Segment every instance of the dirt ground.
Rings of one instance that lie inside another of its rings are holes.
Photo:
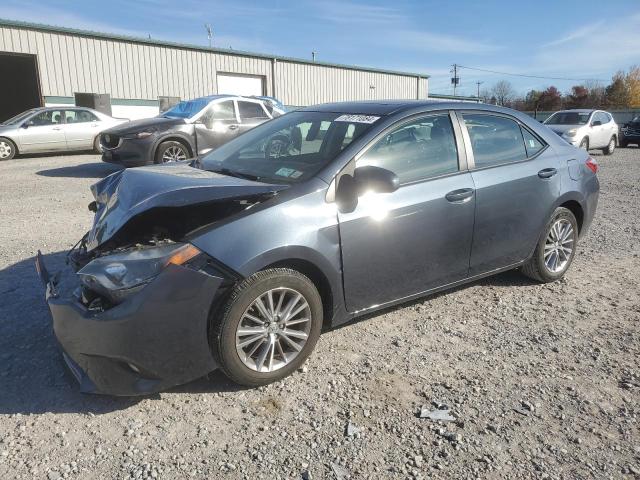
[[[94,479],[115,478],[242,478],[252,479],[393,478],[640,478],[640,286],[640,148],[628,148],[607,157],[593,153],[600,164],[601,193],[598,213],[565,280],[541,286],[512,271],[374,316],[323,335],[305,368],[283,381],[260,389],[239,389],[218,374],[152,397],[128,399],[82,395],[62,364],[31,257],[41,248],[53,270],[63,264],[63,255],[91,225],[89,185],[114,170],[92,155],[48,156],[16,159],[0,163],[0,478]],[[439,422],[418,416],[422,406],[430,410],[447,404],[455,421]]]

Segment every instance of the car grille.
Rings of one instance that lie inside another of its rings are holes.
[[[115,148],[119,145],[120,139],[117,135],[109,134],[102,134],[101,137],[101,145],[106,148],[111,149]]]

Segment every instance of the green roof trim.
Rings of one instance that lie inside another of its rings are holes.
[[[247,57],[255,57],[270,60],[283,61],[302,64],[314,65],[345,69],[404,76],[409,76],[427,80],[429,75],[419,73],[398,71],[353,65],[316,61],[311,61],[297,58],[263,54],[231,49],[213,48],[198,45],[158,40],[147,38],[105,33],[85,30],[34,23],[0,18],[0,26],[74,35],[100,39],[167,47],[190,50]]]

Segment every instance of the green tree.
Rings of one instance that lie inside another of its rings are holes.
[[[630,97],[628,87],[626,80],[626,76],[623,71],[619,71],[613,76],[611,84],[605,88],[605,103],[608,108],[627,108],[630,103]]]

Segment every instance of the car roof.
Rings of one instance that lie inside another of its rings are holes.
[[[375,101],[339,102],[314,105],[300,109],[302,111],[308,111],[351,114],[363,114],[383,116],[395,114],[405,111],[417,109],[430,110],[443,110],[452,109],[493,111],[500,113],[513,113],[513,110],[493,105],[473,102],[451,102],[428,100],[377,100]]]
[[[583,113],[590,113],[595,111],[597,110],[591,109],[564,109],[566,110],[561,110],[557,112],[553,112],[556,113],[570,112]]]

